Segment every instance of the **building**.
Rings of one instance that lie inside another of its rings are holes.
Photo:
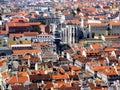
[[[41,22],[45,24],[56,23],[60,22],[59,21],[59,18],[50,16],[45,16],[47,17],[41,16],[39,16],[35,18],[30,18],[29,21],[32,22]]]
[[[25,32],[36,31],[36,28],[39,27],[40,23],[31,23],[27,22],[29,23],[23,23],[25,22],[20,23],[8,22],[6,25],[6,29],[8,32],[9,33],[21,33]]]
[[[42,11],[40,12],[50,11],[50,7],[49,6],[37,5],[27,5],[27,7],[26,8],[31,11]]]
[[[20,33],[33,31],[31,32],[35,31],[34,32],[36,31],[37,33],[37,30],[39,27],[41,23],[39,22],[30,22],[26,19],[22,17],[14,17],[10,19],[10,22],[7,22],[6,25],[6,31],[9,33]]]
[[[110,29],[109,34],[112,35],[120,35],[120,21],[117,21],[111,20],[109,24],[110,24]]]
[[[8,0],[0,0],[0,4],[5,4],[7,1]]]
[[[89,23],[88,29],[89,31],[89,37],[91,38],[95,38],[97,36],[105,35],[103,36],[112,35],[120,35],[120,29],[119,31],[120,26],[120,22],[115,20],[112,20],[106,23],[100,22],[102,23]]]
[[[80,27],[78,26],[80,25],[74,24],[70,23],[72,24],[67,24],[63,25],[66,26],[62,28],[61,33],[61,38],[63,43],[69,44],[74,43],[78,43],[79,41],[83,36],[83,32],[82,32]]]
[[[90,23],[88,28],[89,32],[89,36],[90,38],[94,38],[95,36],[108,35],[107,26],[109,24],[105,23]]]
[[[54,45],[54,40],[53,36],[46,33],[43,33],[38,35],[34,38],[32,38],[32,41],[35,42],[45,42],[51,45]]]

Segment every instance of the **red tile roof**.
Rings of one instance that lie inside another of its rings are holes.
[[[61,75],[63,74],[56,74],[58,75],[53,75],[52,78],[54,80],[59,80],[68,79],[70,77],[66,74]]]
[[[103,73],[108,76],[111,75],[118,75],[118,74],[115,69],[114,67],[108,66],[94,66],[93,69],[94,71],[98,71]]]
[[[0,34],[4,35],[8,33],[7,32],[6,30],[0,30]]]
[[[110,25],[119,25],[120,27],[120,21],[112,20],[110,21]]]
[[[23,34],[16,33],[12,34],[9,34],[10,37],[23,37],[25,35]]]
[[[42,24],[38,22],[33,22],[23,23],[19,23],[10,22],[6,23],[6,26],[11,27],[25,27],[37,25],[38,25]]]
[[[21,22],[28,22],[28,20],[24,18],[20,17],[14,17],[16,18],[12,18],[11,21],[12,22],[18,22],[16,23]]]
[[[70,65],[70,69],[76,71],[80,71],[82,69],[79,67]]]
[[[30,74],[36,74],[40,73],[41,74],[45,74],[45,71],[43,70],[30,70]]]
[[[104,48],[101,46],[103,45],[98,44],[92,44],[92,48],[96,50]]]
[[[24,36],[37,36],[38,34],[38,32],[24,32],[24,34],[23,32]]]
[[[7,72],[5,71],[1,73],[1,74],[3,78],[7,78],[9,76]]]
[[[15,75],[11,77],[6,80],[6,83],[23,83],[27,81],[28,81],[28,77],[26,76],[21,76],[17,75],[19,76]]]
[[[0,61],[0,67],[6,64],[6,62],[1,60]]]
[[[22,54],[31,53],[29,54],[34,53],[40,53],[42,51],[39,49],[33,49],[29,50],[13,50],[13,54]]]
[[[107,52],[116,51],[116,49],[112,47],[108,47],[103,50]]]

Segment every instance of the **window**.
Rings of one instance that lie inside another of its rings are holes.
[[[95,34],[93,31],[92,36],[93,39],[95,35]]]

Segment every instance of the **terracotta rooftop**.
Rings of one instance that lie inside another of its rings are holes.
[[[68,79],[70,77],[66,74],[61,75],[63,74],[56,74],[58,75],[53,75],[52,78],[54,80],[59,80]]]
[[[13,50],[13,54],[22,54],[31,53],[29,54],[34,53],[40,53],[42,51],[39,49],[33,49],[29,50],[25,49],[27,50]]]
[[[14,33],[8,35],[11,37],[23,37],[24,35],[25,34],[16,33],[12,34]]]
[[[6,62],[1,60],[0,61],[0,67],[6,64]]]
[[[112,47],[108,47],[103,50],[107,52],[116,51],[116,49]]]
[[[87,9],[86,7],[86,10],[94,12],[96,11],[96,8],[92,7],[88,7]]]
[[[65,23],[69,23],[76,24],[80,24],[81,23],[80,20],[76,19],[71,19],[73,20],[66,20]]]
[[[119,25],[120,27],[120,21],[111,20],[109,23],[111,24],[109,25]]]
[[[23,23],[19,23],[9,22],[5,24],[9,27],[25,27],[37,25],[38,25],[42,24],[38,22],[33,22]]]
[[[65,83],[64,81],[58,81],[56,84],[58,85],[54,85],[54,88],[58,88],[56,89],[61,90],[64,88],[71,87],[70,82]]]
[[[16,18],[12,18],[11,21],[12,22],[18,23],[19,22],[28,22],[28,20],[24,18],[20,17],[14,17]]]
[[[39,34],[36,32],[24,32],[24,34],[23,32],[24,36],[37,36]]]
[[[80,71],[82,69],[79,67],[70,65],[70,69],[74,71]]]
[[[114,67],[108,66],[95,66],[94,65],[93,70],[102,72],[103,73],[108,76],[111,75],[117,75],[119,74],[115,71]]]
[[[5,35],[7,34],[7,31],[5,30],[0,30],[0,34]]]
[[[55,87],[54,86],[52,82],[51,83],[47,83],[41,88],[48,89]]]
[[[7,72],[5,71],[1,73],[1,74],[3,78],[7,78],[9,76]]]
[[[11,77],[6,80],[6,83],[26,83],[24,82],[28,81],[28,77],[26,76],[19,76],[15,75]]]
[[[35,74],[40,74],[44,75],[45,73],[45,71],[43,70],[30,70],[30,74],[37,75]]]
[[[98,44],[92,44],[92,48],[96,50],[104,48],[101,46],[103,45]]]

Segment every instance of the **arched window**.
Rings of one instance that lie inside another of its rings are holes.
[[[93,31],[92,36],[93,39],[95,35],[95,34]]]
[[[89,38],[89,34],[87,34],[87,38]]]

